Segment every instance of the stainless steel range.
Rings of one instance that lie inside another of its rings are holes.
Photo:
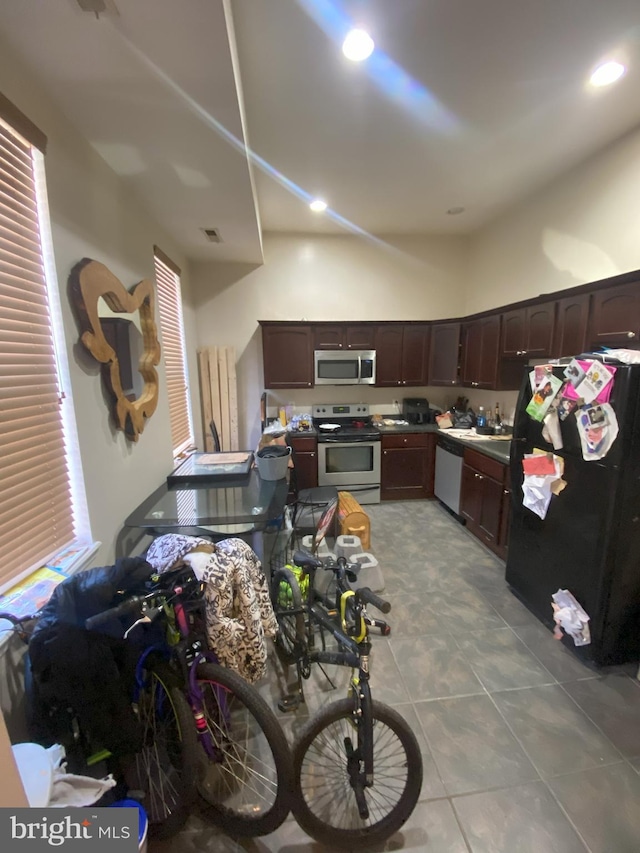
[[[372,425],[368,404],[321,404],[313,407],[313,423],[318,432],[318,485],[332,485],[349,492],[362,504],[380,503],[381,444],[379,431]]]

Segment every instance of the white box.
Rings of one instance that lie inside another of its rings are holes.
[[[359,567],[354,569],[357,577],[356,581],[350,584],[355,589],[360,589],[364,587],[368,587],[374,592],[380,592],[384,590],[384,579],[377,559],[372,554],[364,552],[352,555],[349,559],[349,562],[355,564],[357,563]]]
[[[356,535],[342,534],[336,538],[336,552],[339,557],[343,556],[349,561],[351,561],[354,554],[361,553],[362,546],[360,538]]]

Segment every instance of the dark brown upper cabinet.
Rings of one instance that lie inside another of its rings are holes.
[[[462,325],[461,384],[465,386],[492,389],[496,388],[498,384],[499,349],[500,341],[500,315],[494,315]]]
[[[551,353],[553,357],[573,356],[584,352],[587,345],[587,333],[589,314],[590,294],[586,293],[558,300],[553,348]]]
[[[314,350],[352,349],[361,350],[374,350],[375,344],[376,324],[319,323],[313,326],[314,334]]]
[[[502,314],[502,337],[501,356],[508,357],[536,358],[549,356],[552,350],[553,337],[554,331],[556,301],[516,309]]]
[[[461,323],[444,323],[433,325],[431,329],[431,338],[428,377],[428,384],[436,386],[448,386],[457,385],[459,380],[460,341],[461,335]]]
[[[588,343],[592,345],[600,345],[637,346],[640,339],[640,283],[632,283],[608,289],[594,291],[593,298],[590,328],[588,336]]]
[[[264,373],[264,388],[313,388],[313,338],[311,325],[306,324],[294,324],[262,323]]]
[[[376,385],[384,387],[395,386],[423,386],[427,384],[430,329],[428,324],[412,324],[388,323],[378,326],[375,339],[376,359]]]

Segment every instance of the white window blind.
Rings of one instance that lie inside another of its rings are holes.
[[[40,155],[27,140],[18,134],[0,118],[0,585],[42,562],[75,540],[73,501],[62,413],[62,391],[60,386],[39,219],[35,157]],[[0,99],[0,115],[7,115],[5,99]],[[17,125],[22,134],[30,128],[18,120]],[[45,138],[36,134],[34,141],[37,146]],[[24,119],[14,108],[14,115]]]
[[[194,444],[191,413],[190,409],[180,282],[180,270],[158,247],[154,247],[155,271],[162,338],[162,352],[164,360],[168,392],[172,441],[174,455],[178,454]]]

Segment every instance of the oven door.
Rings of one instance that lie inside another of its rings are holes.
[[[380,485],[381,441],[350,442],[328,440],[318,444],[318,485],[333,485],[337,487],[347,487],[351,485]]]

